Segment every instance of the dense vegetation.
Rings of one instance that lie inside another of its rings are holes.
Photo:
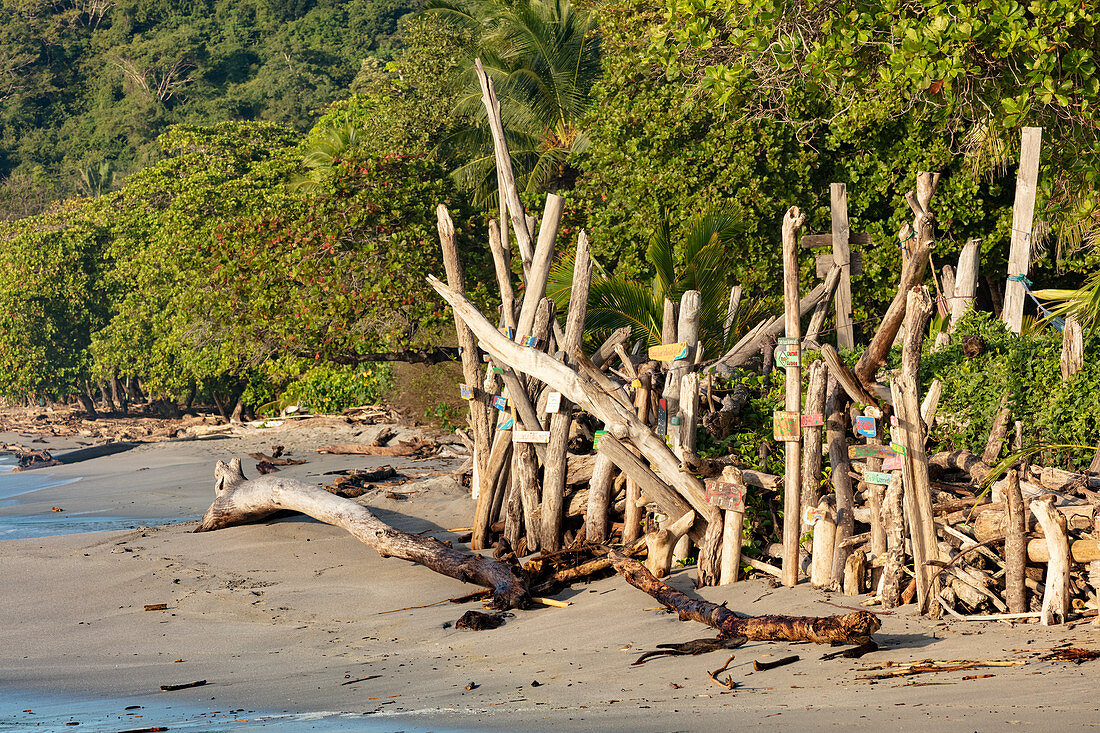
[[[433,208],[446,202],[459,227],[471,291],[487,304],[484,220],[495,207],[471,64],[479,54],[498,84],[519,172],[532,204],[553,189],[568,199],[563,242],[588,228],[600,269],[590,327],[596,331],[635,311],[653,331],[661,295],[705,283],[714,350],[728,341],[720,329],[723,294],[734,281],[745,286],[744,304],[767,304],[778,293],[779,217],[793,203],[808,212],[806,232],[828,231],[828,183],[847,182],[852,230],[871,234],[862,276],[855,278],[857,338],[867,333],[895,286],[900,254],[896,231],[911,216],[903,199],[919,169],[944,172],[934,203],[937,221],[936,265],[951,262],[967,238],[982,237],[982,273],[1003,282],[1020,127],[1037,123],[1045,128],[1037,237],[1031,278],[1040,286],[1077,286],[1100,265],[1100,251],[1087,245],[1093,220],[1098,156],[1095,11],[1058,0],[1034,7],[998,0],[970,4],[779,4],[768,2],[614,0],[589,8],[558,0],[435,2],[431,11],[398,20],[414,2],[204,1],[181,8],[124,1],[70,5],[5,2],[0,8],[0,178],[0,218],[14,219],[0,228],[0,395],[15,399],[77,396],[115,378],[137,380],[152,396],[254,407],[317,389],[325,379],[346,387],[387,377],[369,362],[380,353],[414,356],[451,343],[445,311],[423,286],[423,274],[440,272]],[[698,239],[695,229],[710,214],[721,217],[720,236]],[[944,399],[984,405],[960,381]],[[1001,295],[983,279],[977,304],[988,309]],[[1055,437],[1057,420],[1029,413],[1047,436]],[[814,279],[808,256],[802,282]]]
[[[159,159],[156,138],[173,123],[207,124],[231,120],[263,120],[279,122],[304,133],[328,103],[344,97],[366,54],[387,57],[392,50],[399,17],[414,7],[416,0],[201,0],[185,3],[142,0],[76,0],[69,2],[6,0],[0,4],[0,175],[7,187],[0,195],[0,219],[33,213],[54,198],[77,192],[93,196],[110,190],[120,178]]]

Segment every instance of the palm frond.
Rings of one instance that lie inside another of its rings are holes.
[[[1100,321],[1100,270],[1088,277],[1082,287],[1075,290],[1065,289],[1044,289],[1033,292],[1036,297],[1051,304],[1047,318],[1074,316],[1085,331],[1093,330]]]

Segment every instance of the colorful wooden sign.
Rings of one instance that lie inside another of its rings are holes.
[[[869,438],[874,438],[877,434],[877,428],[875,418],[868,416],[856,416],[856,431],[858,435]]]
[[[500,411],[505,411],[508,407],[508,400],[503,396],[496,396],[492,398],[490,405]]]
[[[800,424],[802,428],[811,427],[819,427],[824,425],[824,419],[822,414],[803,414],[800,418]]]
[[[532,336],[525,336],[520,339],[520,344],[526,347],[537,348],[540,346],[541,340],[536,337]]]
[[[498,430],[503,431],[509,430],[513,427],[515,422],[514,418],[509,418],[499,426]]]
[[[877,457],[888,458],[897,454],[888,446],[872,445],[853,445],[849,447],[849,458],[873,458]]]
[[[898,427],[899,423],[896,415],[891,415],[890,418],[890,422],[892,427]]]
[[[666,344],[649,348],[648,355],[651,360],[658,361],[673,361],[687,359],[688,349],[686,342],[676,342],[678,343]]]
[[[881,469],[884,471],[900,470],[902,467],[902,460],[901,456],[895,454],[884,459]]]
[[[776,441],[798,441],[800,438],[800,430],[801,422],[799,413],[791,411],[775,411],[773,414],[773,436]]]
[[[536,443],[545,444],[549,442],[550,432],[546,431],[515,430],[513,433],[513,442],[526,443]]]
[[[878,485],[885,485],[889,484],[891,477],[891,473],[872,471],[866,471],[863,476],[866,483]]]
[[[721,481],[713,478],[705,480],[707,502],[725,510],[744,511],[744,504],[746,488],[742,485]]]
[[[607,432],[606,430],[597,430],[594,435],[593,446],[594,450],[598,449],[598,447],[600,440]]]
[[[775,351],[775,360],[776,366],[780,368],[795,367],[800,365],[800,343],[798,339],[784,337],[777,340],[779,341]]]
[[[663,436],[667,435],[667,399],[661,398],[658,403],[657,424],[656,426],[658,434]]]
[[[560,392],[550,392],[547,394],[546,409],[546,413],[556,413],[560,411],[561,407],[561,402],[562,396]]]
[[[891,442],[890,447],[896,454],[901,455],[906,455],[906,450],[905,446],[899,443],[895,442]]]
[[[501,332],[505,334],[509,340],[514,340],[516,334],[514,329],[510,327],[505,327],[501,329]]]
[[[475,396],[475,390],[469,386],[465,384],[460,384],[460,394],[462,399],[467,400],[473,400]]]
[[[813,506],[808,506],[803,509],[802,517],[803,523],[811,527],[819,520],[824,518],[824,514],[820,512]]]

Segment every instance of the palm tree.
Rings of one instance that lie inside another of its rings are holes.
[[[729,287],[726,246],[739,228],[739,221],[729,212],[707,212],[691,220],[681,242],[674,239],[667,214],[662,209],[660,226],[650,240],[645,256],[654,274],[649,284],[603,273],[595,273],[591,282],[585,332],[597,340],[616,328],[632,327],[632,339],[641,339],[649,346],[661,344],[661,327],[665,298],[677,303],[687,290],[700,291],[701,301],[699,337],[706,353],[715,356],[725,352],[759,314],[765,305],[759,300],[742,304],[731,327],[726,329]],[[557,303],[567,303],[572,285],[573,255],[567,255],[554,264],[548,283],[547,296]]]
[[[479,57],[487,74],[492,78],[501,104],[501,112],[518,185],[530,192],[571,188],[576,174],[569,161],[588,146],[589,139],[580,122],[589,105],[592,86],[600,72],[600,39],[593,15],[574,8],[568,0],[429,0],[428,10],[458,26],[476,31],[478,39],[459,82],[464,87],[455,111],[473,123],[457,131],[448,142],[469,155],[470,160],[454,171],[458,181],[473,190],[479,203],[488,203],[495,191],[494,155],[473,63]]]
[[[1065,289],[1046,289],[1035,291],[1035,296],[1053,306],[1049,311],[1049,318],[1074,316],[1086,332],[1093,330],[1096,325],[1100,324],[1100,270],[1088,276],[1082,287],[1075,290]]]
[[[318,139],[305,149],[301,166],[307,170],[305,174],[297,173],[291,176],[288,187],[291,191],[310,194],[315,193],[325,179],[331,176],[336,165],[351,150],[357,147],[362,141],[364,133],[349,122],[342,127],[330,129],[323,132]]]

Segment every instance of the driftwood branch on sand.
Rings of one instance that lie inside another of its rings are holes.
[[[325,523],[340,527],[384,557],[392,557],[420,564],[440,574],[491,589],[494,606],[501,609],[524,608],[530,603],[527,575],[519,568],[494,559],[453,549],[435,539],[398,530],[380,520],[361,504],[332,494],[322,488],[291,479],[269,475],[250,480],[244,477],[239,459],[235,458],[227,464],[219,460],[215,469],[215,500],[204,514],[196,532],[204,532],[260,521],[281,510],[297,511]]]

